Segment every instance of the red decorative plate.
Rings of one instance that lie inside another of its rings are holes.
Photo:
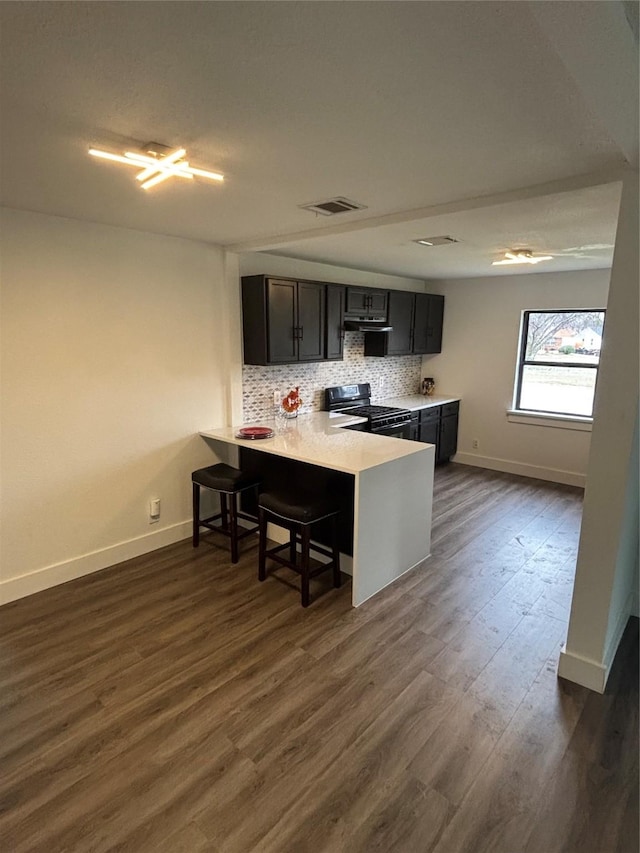
[[[248,427],[240,429],[236,436],[245,439],[263,439],[273,437],[273,431],[270,427],[257,426],[252,427]]]

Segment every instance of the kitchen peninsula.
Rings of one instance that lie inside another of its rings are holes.
[[[343,571],[352,575],[352,604],[358,606],[426,558],[430,552],[434,457],[433,445],[365,433],[343,428],[358,422],[358,418],[315,412],[289,420],[261,421],[274,429],[273,438],[251,442],[237,437],[239,426],[202,431],[200,435],[210,444],[219,458],[232,464],[261,471],[268,489],[291,481],[313,484],[313,488],[324,489],[339,498],[345,527],[341,545]]]

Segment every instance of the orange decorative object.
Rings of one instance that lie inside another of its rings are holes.
[[[300,408],[303,403],[299,395],[299,386],[289,392],[282,400],[282,407],[284,411],[290,413],[295,412]]]

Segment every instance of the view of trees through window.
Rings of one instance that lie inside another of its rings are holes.
[[[515,408],[521,410],[591,417],[605,320],[605,310],[584,310],[580,311],[524,311],[516,391]]]

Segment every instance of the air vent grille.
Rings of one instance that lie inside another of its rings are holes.
[[[365,205],[355,202],[343,197],[335,197],[335,198],[308,204],[298,205],[302,209],[309,210],[317,214],[328,216],[355,210],[367,209]]]
[[[426,237],[414,240],[414,242],[424,246],[437,246],[461,242],[460,241],[450,236],[441,235],[443,236]]]

